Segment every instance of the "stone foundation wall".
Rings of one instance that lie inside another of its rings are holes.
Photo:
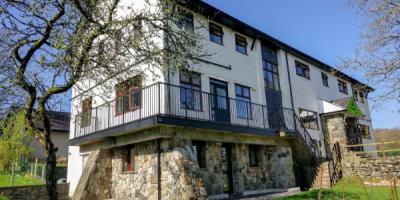
[[[294,176],[292,155],[290,147],[278,146],[260,146],[258,153],[258,158],[259,162],[257,167],[250,166],[249,155],[249,145],[243,144],[235,144],[233,150],[233,164],[234,188],[236,189],[235,193],[240,193],[247,191],[281,188],[289,188],[295,186],[295,180]]]
[[[368,182],[383,183],[383,184],[392,178],[394,178],[400,181],[400,156],[393,157],[389,157],[383,158],[385,157],[369,158],[362,158],[358,156],[353,153],[345,153],[344,159],[342,161],[342,165],[343,175],[346,177],[355,177],[357,176]]]
[[[203,183],[199,175],[199,170],[190,141],[188,140],[173,138],[175,139],[160,139],[160,146],[161,180],[161,195],[163,199],[205,199],[207,196]],[[112,161],[112,195],[113,199],[158,199],[158,194],[157,141],[153,141],[145,142],[134,145],[134,172],[128,173],[123,171],[123,160],[126,159],[127,148],[121,148],[115,149]]]
[[[245,191],[261,190],[265,189],[282,188],[289,188],[295,186],[295,179],[293,169],[293,164],[292,155],[290,147],[280,146],[261,146],[258,153],[259,165],[258,167],[250,167],[249,154],[249,145],[245,144],[233,144],[232,147],[233,186],[234,192],[239,194]],[[207,190],[208,195],[215,195],[223,193],[223,187],[224,183],[221,162],[221,143],[206,142],[206,162],[207,168],[201,169],[201,175]]]
[[[2,195],[11,200],[24,200],[28,199],[43,200],[48,200],[47,196],[46,187],[45,185],[39,185],[37,186],[22,186],[8,187],[4,187],[0,188],[0,195]],[[59,198],[59,200],[68,200],[69,186],[69,184],[59,184],[57,187]]]
[[[81,200],[90,199],[109,199],[111,196],[111,158],[112,152],[109,150],[97,150],[99,151],[91,152],[87,161],[85,165],[84,170],[80,179],[80,183],[78,185],[72,198],[72,199],[76,200],[83,199]]]
[[[159,194],[164,199],[207,199],[209,196],[223,194],[224,186],[224,176],[221,163],[221,149],[223,142],[204,142],[206,151],[205,155],[206,167],[200,169],[192,142],[193,136],[202,132],[194,132],[190,129],[184,129],[183,132],[188,134],[176,134],[171,137],[132,144],[107,150],[96,150],[88,156],[93,159],[85,168],[81,180],[85,180],[86,184],[78,184],[78,191],[81,191],[78,199],[158,199]],[[260,145],[257,154],[260,166],[250,168],[249,155],[249,144],[231,143],[233,189],[234,194],[241,194],[246,191],[289,188],[295,186],[293,167],[292,152],[290,147],[273,141],[263,140],[259,143],[270,145]],[[133,170],[129,171],[125,169],[129,157],[133,158],[132,166]],[[242,141],[240,137],[231,136],[231,140]],[[160,185],[162,194],[157,193]],[[191,134],[191,137],[184,136]],[[158,158],[160,163],[158,166]]]

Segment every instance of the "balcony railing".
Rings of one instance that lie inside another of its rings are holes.
[[[293,131],[295,127],[293,113],[292,109],[282,109],[274,111],[270,110],[269,113],[265,105],[244,101],[184,87],[163,83],[157,83],[136,91],[132,98],[124,98],[118,102],[114,100],[86,111],[75,116],[74,120],[75,124],[74,134],[74,138],[85,136],[103,130],[136,121],[159,115],[206,121],[211,121],[217,123],[259,128],[289,129]],[[268,116],[274,116],[274,112],[279,115],[281,124],[277,127],[272,117],[268,120]]]

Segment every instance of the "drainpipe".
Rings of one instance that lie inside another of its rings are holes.
[[[160,143],[160,139],[157,139],[156,143],[157,149],[157,183],[158,189],[157,187],[158,193],[158,200],[161,200],[161,156]]]
[[[295,115],[296,115],[294,108],[294,104],[292,88],[290,72],[288,58],[288,53],[285,51],[286,64],[287,70],[288,79],[290,95],[292,109],[293,111],[293,117],[294,127],[296,131],[297,129],[297,124]]]

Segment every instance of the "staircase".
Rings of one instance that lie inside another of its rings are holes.
[[[314,180],[311,188],[316,189],[326,189],[331,187],[330,183],[330,179],[329,172],[328,162],[323,162],[320,166],[319,165],[318,172]]]
[[[302,190],[310,189],[321,168],[320,165],[322,161],[322,157],[318,145],[314,143],[310,135],[307,130],[303,125],[300,119],[292,109],[284,109],[285,122],[284,127],[285,131],[291,132],[295,132],[295,137],[289,141],[292,148],[294,163],[294,167],[296,179],[296,184],[300,186]],[[329,181],[329,170],[325,170],[328,172],[328,183]],[[291,120],[285,119],[287,118],[294,118]]]

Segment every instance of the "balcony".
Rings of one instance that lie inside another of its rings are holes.
[[[131,97],[122,98],[117,101],[112,101],[86,111],[77,115],[72,119],[74,124],[74,134],[70,141],[71,145],[76,145],[132,132],[136,130],[158,125],[169,125],[184,126],[196,128],[214,129],[220,131],[226,131],[265,135],[270,136],[277,136],[279,130],[294,131],[295,127],[296,129],[294,112],[290,109],[283,108],[269,111],[265,105],[240,100],[183,87],[164,83],[158,83],[136,90],[128,95]]]

